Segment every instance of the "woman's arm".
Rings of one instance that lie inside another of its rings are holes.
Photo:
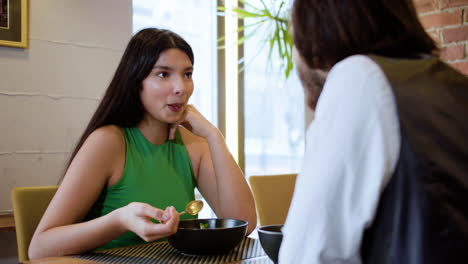
[[[196,137],[192,134],[190,134],[184,129],[180,129],[189,152],[196,153],[195,156],[199,157],[197,166],[194,166],[198,184],[198,188],[215,212],[218,217],[225,218],[241,219],[249,222],[248,233],[251,233],[255,229],[257,222],[255,203],[250,189],[241,170],[233,158],[227,147],[224,138],[218,129],[210,123],[192,106],[188,106],[184,120],[181,124],[191,127],[193,133],[200,137]]]
[[[106,187],[110,179],[117,176],[121,176],[125,160],[125,143],[120,128],[113,126],[107,126],[98,129],[91,134],[78,152],[66,173],[62,183],[43,216],[30,243],[29,254],[30,259],[54,256],[60,256],[85,252],[100,246],[128,231],[133,231],[145,240],[150,241],[172,234],[176,231],[179,218],[173,208],[169,208],[165,211],[140,203],[132,203],[103,216],[90,221],[80,223],[84,218],[98,197],[102,189]],[[169,220],[164,224],[154,224],[150,222],[149,217],[161,220]]]
[[[244,220],[249,222],[248,235],[254,230],[257,224],[257,219],[254,198],[241,170],[233,158],[227,147],[224,138],[217,128],[208,139],[209,151],[204,151],[199,169],[199,175],[198,180],[200,191],[209,199],[213,202],[215,212],[219,217],[226,218],[231,218]]]

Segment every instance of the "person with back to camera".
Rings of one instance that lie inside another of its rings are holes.
[[[315,118],[308,129],[303,171],[297,177],[296,187],[283,231],[284,236],[279,255],[279,263],[397,263],[465,263],[468,259],[468,78],[439,60],[435,43],[422,28],[411,0],[336,1],[332,0],[294,0],[291,16],[295,59],[308,106],[315,111]]]
[[[101,102],[72,154],[67,170],[57,192],[43,216],[32,239],[29,249],[29,255],[31,259],[80,253],[95,249],[112,248],[154,241],[176,233],[179,220],[178,211],[183,211],[186,204],[193,199],[195,185],[219,217],[241,219],[249,222],[248,234],[254,229],[257,221],[253,197],[240,169],[232,157],[219,130],[203,117],[188,101],[193,91],[192,75],[194,59],[191,47],[179,36],[171,31],[149,28],[140,31],[130,40],[114,76]],[[180,218],[194,218],[187,214]]]

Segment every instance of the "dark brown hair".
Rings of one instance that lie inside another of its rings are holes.
[[[175,33],[168,30],[164,30],[153,28],[148,28],[142,30],[135,34],[129,42],[113,77],[101,101],[84,132],[80,138],[68,162],[66,171],[80,148],[91,133],[98,128],[103,126],[112,124],[122,127],[130,127],[135,126],[143,119],[145,111],[140,98],[140,92],[142,89],[142,82],[150,73],[161,53],[168,49],[175,48],[180,50],[187,54],[193,66],[194,58],[193,52],[189,44],[181,37]]]
[[[292,23],[294,42],[297,49],[309,67],[314,68],[329,69],[337,62],[349,56],[357,54],[372,54],[391,57],[413,57],[420,54],[436,54],[438,50],[433,40],[425,31],[420,23],[415,9],[411,0],[294,0],[292,14]]]

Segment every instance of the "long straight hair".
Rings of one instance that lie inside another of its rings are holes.
[[[142,30],[135,34],[129,42],[112,79],[98,107],[80,138],[71,155],[64,173],[65,174],[77,153],[91,133],[100,127],[112,124],[121,127],[131,127],[135,126],[144,118],[145,110],[141,101],[140,94],[142,87],[142,82],[150,73],[161,53],[168,49],[175,48],[184,52],[189,58],[193,66],[194,58],[193,52],[189,44],[181,37],[172,31],[153,28],[148,28]]]
[[[292,9],[292,23],[294,43],[297,49],[310,68],[329,69],[336,63],[351,55],[360,54],[372,54],[393,57],[412,57],[422,54],[437,54],[438,50],[432,38],[426,33],[419,20],[415,9],[412,0],[295,0]]]

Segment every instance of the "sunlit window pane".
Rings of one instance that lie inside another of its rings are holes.
[[[259,30],[245,41],[244,49],[245,63],[244,103],[245,131],[245,175],[259,175],[298,172],[301,166],[304,148],[304,125],[305,121],[303,92],[296,73],[292,72],[287,82],[280,68],[280,60],[276,53],[272,53],[270,62],[268,56],[269,43],[263,44],[269,27],[267,26]],[[251,0],[248,2],[262,8],[260,1]],[[246,19],[245,26],[257,21],[252,19]],[[248,28],[245,34],[249,35],[253,28]],[[267,6],[275,1],[265,0]]]

